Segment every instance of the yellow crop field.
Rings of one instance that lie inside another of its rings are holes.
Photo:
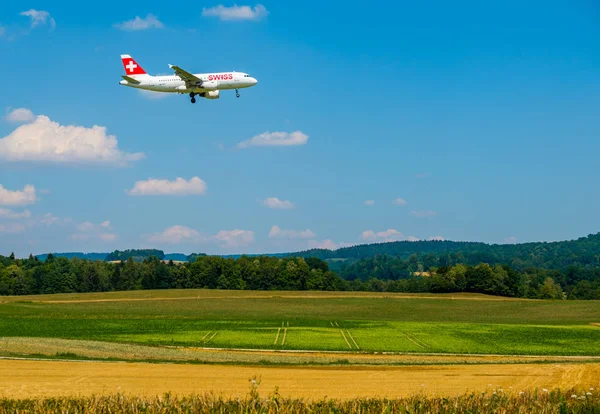
[[[417,393],[454,396],[473,391],[489,391],[493,388],[505,392],[518,392],[535,388],[542,389],[588,387],[598,388],[600,384],[600,364],[578,364],[444,365],[424,366],[344,368],[234,366],[96,362],[71,362],[16,360],[0,360],[0,395],[4,397],[21,398],[122,393],[130,395],[144,395],[153,396],[168,392],[180,395],[209,392],[226,397],[243,397],[248,393],[250,377],[257,376],[261,378],[261,392],[266,395],[273,392],[277,386],[282,396],[315,399],[327,397],[341,399],[360,397],[403,397]]]

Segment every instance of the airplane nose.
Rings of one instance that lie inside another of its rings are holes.
[[[255,85],[259,82],[258,81],[256,78],[252,78],[252,84]]]

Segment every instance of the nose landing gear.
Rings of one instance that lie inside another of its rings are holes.
[[[239,90],[238,89],[234,90],[236,91],[236,97],[239,98],[240,97]]]
[[[195,97],[195,93],[194,92],[190,92],[189,97],[190,95],[191,101],[191,102],[193,105],[196,101]]]

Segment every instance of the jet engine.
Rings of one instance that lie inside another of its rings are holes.
[[[219,99],[220,95],[220,91],[219,90],[215,90],[213,91],[209,91],[201,94],[201,96],[202,96],[207,99]]]
[[[210,91],[216,90],[218,87],[218,82],[213,80],[214,81],[203,81],[201,85],[199,87],[202,89]]]

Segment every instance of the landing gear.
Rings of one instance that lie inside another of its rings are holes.
[[[191,101],[191,102],[193,105],[196,101],[195,97],[195,93],[194,92],[190,92],[189,97],[190,95]]]
[[[196,99],[194,98],[192,98],[191,101],[192,104],[196,103]]]
[[[236,97],[239,98],[240,96],[238,89],[234,90],[236,91]]]

